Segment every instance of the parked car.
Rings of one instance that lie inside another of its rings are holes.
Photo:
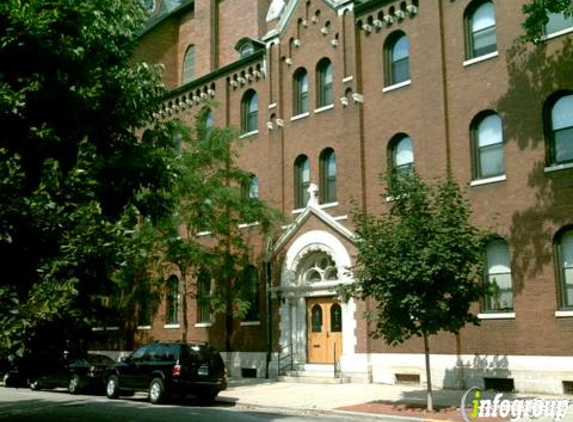
[[[114,399],[121,395],[129,395],[136,391],[144,391],[148,392],[149,401],[154,404],[162,403],[170,397],[183,397],[189,394],[193,394],[204,402],[212,402],[218,394],[227,387],[226,372],[225,366],[219,352],[207,344],[193,344],[178,342],[157,342],[142,346],[136,350],[128,357],[117,363],[110,368],[106,387],[106,393],[108,398]]]
[[[59,356],[45,356],[44,359],[33,364],[28,360],[23,360],[30,366],[27,371],[23,366],[27,364],[20,364],[20,371],[26,373],[30,388],[36,390],[47,388],[67,388],[71,394],[76,394],[82,391],[90,391],[103,393],[105,389],[106,376],[108,372],[108,368],[116,362],[113,359],[107,356],[100,354],[90,353],[78,356],[69,356],[66,352]]]

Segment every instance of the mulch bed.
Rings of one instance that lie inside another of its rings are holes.
[[[434,412],[428,412],[425,403],[416,404],[412,403],[391,402],[385,401],[374,401],[368,403],[338,408],[337,410],[391,415],[396,416],[411,417],[425,419],[431,419],[449,421],[462,421],[460,410],[456,407],[446,407],[434,406]],[[504,419],[500,418],[478,418],[482,422],[498,422],[507,421],[509,418]]]

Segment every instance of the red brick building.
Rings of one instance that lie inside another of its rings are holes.
[[[254,272],[259,288],[254,310],[245,321],[236,321],[232,334],[197,301],[191,301],[190,339],[204,339],[223,346],[225,335],[231,335],[232,351],[227,354],[232,375],[275,376],[279,367],[278,356],[292,350],[293,370],[335,372],[354,382],[394,382],[425,377],[422,342],[414,340],[394,349],[368,337],[369,323],[362,316],[369,303],[338,301],[333,287],[353,280],[346,270],[356,253],[351,218],[352,202],[373,213],[384,213],[386,203],[378,175],[392,167],[414,167],[425,179],[443,175],[448,163],[471,200],[474,224],[492,228],[500,237],[487,246],[486,278],[497,283],[499,292],[476,307],[482,326],[464,329],[460,336],[442,335],[431,339],[433,380],[435,386],[494,385],[499,379],[510,380],[517,391],[560,393],[573,382],[573,139],[573,20],[553,15],[538,46],[520,44],[523,0],[395,0],[150,0],[151,20],[137,51],[137,58],[164,64],[169,95],[158,118],[183,120],[191,124],[207,100],[214,100],[213,123],[239,127],[245,142],[240,154],[240,165],[257,176],[252,192],[282,211],[290,222],[269,248],[265,238],[255,242]],[[177,339],[181,337],[178,275],[171,274],[172,285],[151,325],[140,328],[141,339]],[[200,295],[209,295],[209,280],[197,282]]]

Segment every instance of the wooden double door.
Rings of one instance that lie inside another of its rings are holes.
[[[342,350],[342,307],[333,297],[307,298],[307,328],[308,362],[318,364],[330,364],[339,361]]]

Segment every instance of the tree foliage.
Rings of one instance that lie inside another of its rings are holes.
[[[357,212],[354,216],[358,241],[358,251],[355,272],[356,282],[344,287],[343,294],[347,297],[375,300],[375,310],[368,317],[375,321],[374,337],[383,339],[390,345],[401,343],[414,336],[424,337],[429,361],[428,337],[442,331],[458,333],[466,323],[478,324],[478,319],[471,311],[470,307],[484,295],[485,289],[481,281],[481,274],[483,254],[481,231],[469,224],[470,207],[455,181],[450,176],[430,186],[415,174],[392,174],[386,175],[387,194],[392,200],[389,211],[379,216]]]
[[[526,39],[533,42],[538,42],[544,34],[544,29],[549,20],[548,13],[562,13],[569,17],[573,15],[573,3],[569,0],[532,0],[531,2],[523,6],[523,11],[526,16],[523,26],[526,32]]]
[[[174,177],[169,165],[172,159],[172,141],[158,125],[153,136],[140,143],[135,129],[155,124],[152,117],[164,95],[159,68],[131,61],[137,34],[146,22],[145,9],[139,0],[83,2],[72,0],[5,0],[0,3],[0,220],[0,262],[3,272],[0,282],[0,323],[2,327],[0,347],[16,348],[42,325],[64,321],[86,326],[95,323],[107,307],[102,299],[117,287],[117,271],[134,261],[130,250],[141,238],[134,229],[144,217],[156,222],[169,213],[168,194]]]
[[[253,303],[249,296],[248,281],[244,276],[247,266],[256,263],[249,239],[260,234],[268,234],[274,222],[279,221],[279,214],[250,192],[253,175],[237,166],[238,153],[241,147],[236,131],[231,128],[205,127],[207,108],[198,117],[199,124],[194,132],[182,131],[179,136],[183,143],[176,166],[178,178],[172,193],[176,205],[171,227],[171,236],[167,237],[166,260],[177,267],[183,280],[183,339],[186,339],[188,319],[186,301],[197,296],[197,283],[192,282],[204,271],[212,280],[212,290],[209,305],[214,314],[223,314],[229,317],[243,317]]]

